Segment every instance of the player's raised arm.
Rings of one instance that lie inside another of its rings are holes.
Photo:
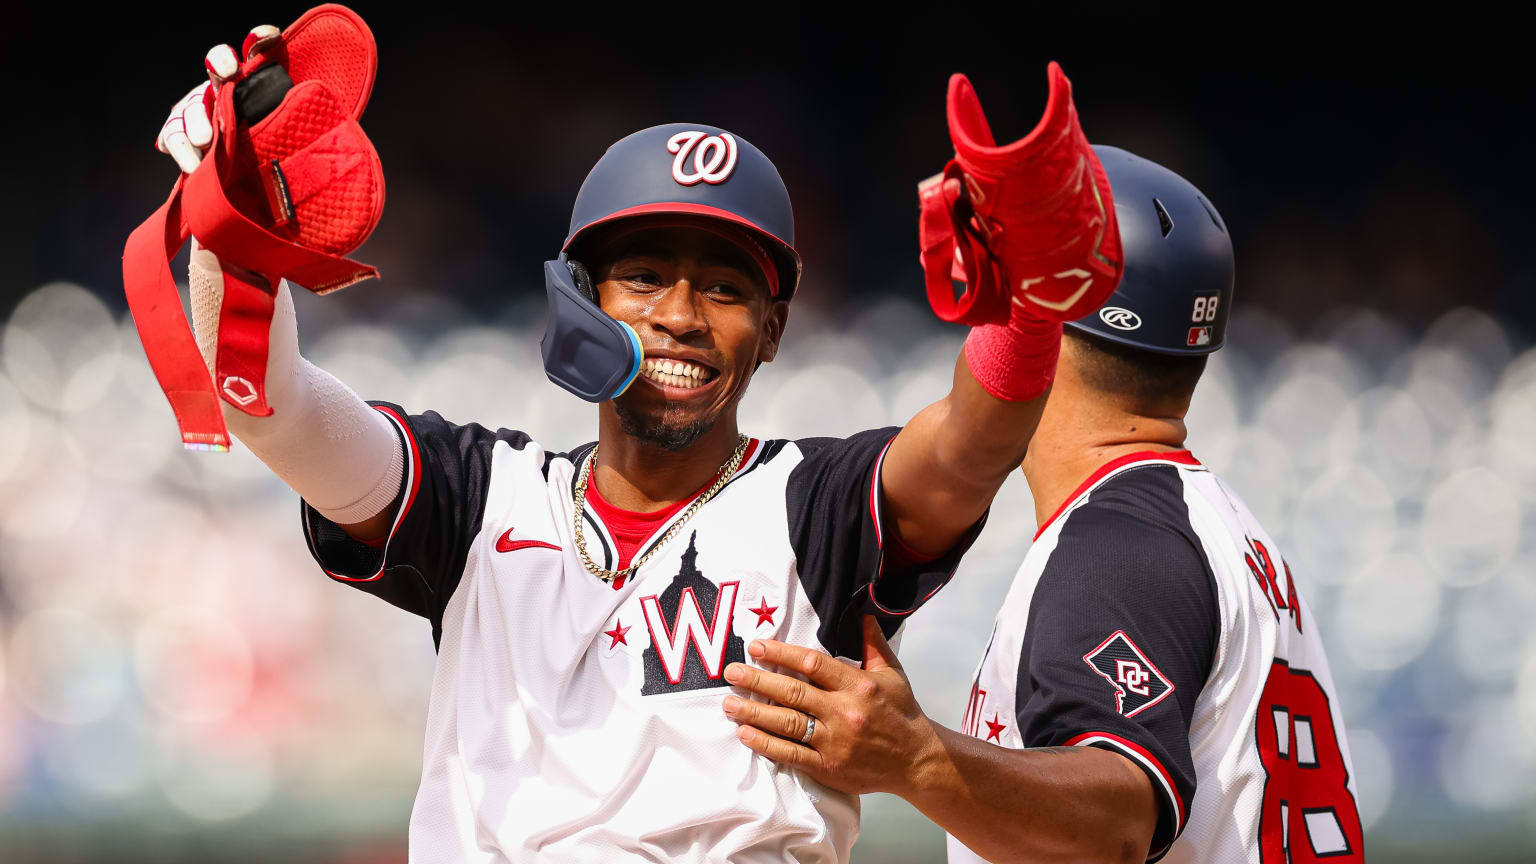
[[[279,281],[275,293],[267,356],[265,397],[271,414],[257,417],[219,401],[227,428],[310,505],[360,541],[385,537],[395,508],[391,506],[400,493],[404,447],[390,422],[341,382],[299,355],[294,305],[287,281]],[[157,148],[172,156],[185,174],[196,170],[214,137],[210,114],[219,85],[239,69],[242,55],[249,57],[279,37],[277,28],[265,25],[253,29],[238,54],[230,45],[218,45],[204,59],[210,81],[195,88],[174,106],[157,139]],[[225,287],[225,271],[218,258],[194,239],[188,271],[194,332],[198,349],[211,372],[215,367]],[[241,273],[247,281],[262,279],[255,274]]]
[[[918,555],[935,556],[950,548],[985,512],[998,488],[1021,461],[1040,418],[1055,370],[1063,323],[1090,313],[1114,290],[1123,268],[1109,182],[1078,124],[1069,82],[1055,63],[1049,66],[1050,96],[1043,119],[1027,137],[998,148],[970,84],[961,74],[951,78],[947,119],[956,154],[943,173],[921,184],[923,260],[930,302],[941,318],[973,326],[956,366],[951,393],[914,417],[894,439],[884,463],[883,494],[902,545]],[[963,281],[965,292],[956,299],[952,286]]]

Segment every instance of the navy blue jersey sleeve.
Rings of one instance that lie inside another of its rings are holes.
[[[1097,746],[1121,753],[1147,772],[1161,810],[1149,860],[1160,858],[1184,828],[1197,785],[1188,737],[1195,703],[1211,671],[1219,632],[1219,613],[1214,578],[1189,519],[1177,469],[1153,466],[1123,472],[1092,492],[1087,502],[1068,512],[1033,595],[1019,666],[1017,721],[1025,746]]]
[[[818,635],[823,647],[835,656],[862,657],[862,614],[876,615],[888,637],[896,631],[904,617],[917,609],[949,581],[962,556],[980,531],[985,519],[979,520],[943,557],[922,563],[890,566],[886,546],[890,526],[883,515],[880,476],[884,455],[900,428],[890,427],[862,432],[844,439],[828,438],[804,439],[795,442],[805,458],[791,471],[786,491],[790,539],[796,555],[799,579],[822,621]]]
[[[329,576],[431,620],[435,640],[440,637],[441,615],[461,576],[471,542],[479,532],[489,483],[492,445],[501,440],[519,449],[530,440],[523,433],[503,429],[493,432],[478,424],[460,425],[446,421],[434,411],[409,416],[400,406],[384,402],[369,402],[389,419],[404,445],[405,465],[391,529],[383,545],[376,547],[353,539],[342,529],[301,500],[301,518],[311,554]]]

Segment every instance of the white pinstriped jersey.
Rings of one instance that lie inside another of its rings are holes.
[[[1038,533],[1002,606],[974,682],[964,721],[967,733],[1007,747],[1095,746],[1117,751],[1141,767],[1151,780],[1161,812],[1148,860],[1261,864],[1365,860],[1353,772],[1335,689],[1316,625],[1276,544],[1232,490],[1186,451],[1136,453],[1112,461],[1089,478]],[[952,835],[948,840],[951,864],[981,860]]]
[[[880,461],[896,429],[874,430],[843,439],[753,442],[739,471],[630,579],[606,583],[586,571],[573,539],[574,483],[591,444],[570,453],[550,453],[521,433],[450,424],[433,412],[409,416],[397,406],[375,403],[395,423],[410,456],[401,508],[384,550],[358,543],[307,506],[301,511],[312,552],[328,574],[432,620],[438,647],[420,785],[410,825],[411,862],[843,862],[857,834],[859,802],[746,750],[721,708],[726,663],[747,660],[745,642],[765,636],[846,656],[860,656],[860,614],[877,613],[888,632],[946,582],[977,528],[945,559],[901,572],[881,572]],[[604,568],[617,568],[614,539],[590,500],[582,507],[587,548]],[[680,513],[659,524],[642,549],[657,543]]]

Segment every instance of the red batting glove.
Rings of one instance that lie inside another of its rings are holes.
[[[1079,125],[1068,79],[1054,61],[1049,67],[1050,94],[1043,118],[1030,134],[1008,146],[996,146],[975,92],[963,74],[951,77],[948,95],[948,123],[956,154],[942,174],[920,184],[922,257],[930,303],[941,319],[969,324],[974,328],[965,348],[969,367],[982,386],[1001,400],[1022,401],[1043,395],[1053,378],[1062,322],[1079,318],[1101,305],[1118,284],[1123,265],[1111,190],[1102,168]],[[964,282],[964,292],[956,298],[953,283]]]

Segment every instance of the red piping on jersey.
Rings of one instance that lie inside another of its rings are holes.
[[[594,482],[587,484],[586,501],[600,519],[617,546],[617,570],[626,569],[634,556],[662,525],[706,491],[720,477],[718,472],[686,498],[662,510],[651,512],[630,511],[614,506],[603,497]],[[743,456],[741,466],[748,466],[759,445],[759,441],[753,438]]]
[[[403,523],[412,506],[419,491],[421,476],[421,465],[418,445],[408,424],[402,416],[394,410],[384,406],[372,406],[377,410],[392,419],[400,428],[407,442],[408,447],[410,486],[400,511],[391,525],[390,530],[379,547],[372,543],[366,544],[387,550],[388,543]],[[370,577],[351,577],[333,572],[322,566],[327,575],[335,579],[348,582],[369,582],[377,580],[382,575],[384,568],[384,561],[381,557],[380,568]]]
[[[1195,466],[1202,465],[1188,449],[1178,451],[1140,451],[1123,455],[1108,462],[1097,469],[1068,496],[1050,517],[1041,524],[1033,538],[1037,541],[1047,528],[1073,503],[1084,493],[1109,473],[1133,463],[1145,461],[1166,461]]]
[[[869,502],[869,511],[875,530],[877,545],[881,553],[880,570],[868,584],[867,591],[870,601],[879,611],[888,615],[903,617],[909,615],[924,604],[947,584],[947,579],[915,603],[912,608],[904,611],[891,610],[878,601],[875,591],[888,558],[894,557],[899,560],[909,553],[898,537],[891,537],[891,544],[900,553],[895,556],[887,556],[882,536],[879,501],[883,461],[889,448],[894,441],[894,437],[887,443],[877,458],[872,474]],[[907,563],[917,564],[939,559],[941,555],[928,559],[918,558]]]
[[[894,436],[882,449],[875,462],[872,474],[869,501],[869,511],[874,527],[877,546],[883,548],[882,529],[879,512],[878,499],[880,492],[880,484],[881,470],[886,453],[894,440]]]
[[[1140,745],[1121,736],[1102,731],[1097,731],[1079,734],[1065,742],[1067,746],[1080,746],[1092,739],[1103,738],[1109,743],[1140,756],[1160,774],[1172,798],[1175,807],[1176,823],[1174,827],[1173,835],[1176,839],[1182,831],[1186,816],[1184,803],[1171,775],[1158,759],[1149,751]]]

